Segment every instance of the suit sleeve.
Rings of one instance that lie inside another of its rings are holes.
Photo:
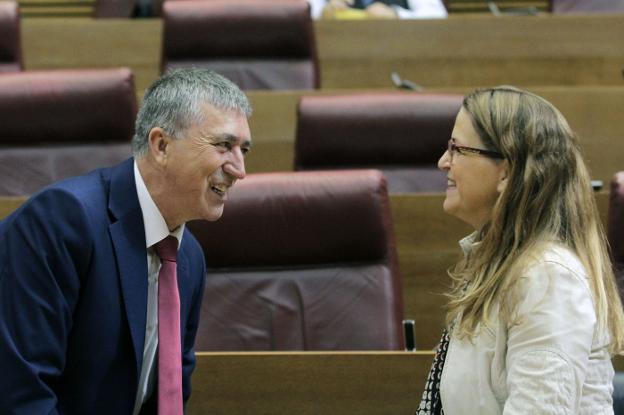
[[[72,313],[77,303],[80,287],[80,275],[88,265],[92,245],[87,238],[87,218],[81,204],[75,197],[60,190],[48,190],[26,202],[24,206],[0,224],[0,365],[2,372],[0,379],[0,413],[22,415],[58,414],[55,384],[59,382],[64,369],[68,335],[72,327]]]
[[[206,276],[206,271],[203,253],[198,243],[194,240],[194,245],[196,245],[196,254],[193,259],[192,269],[194,273],[193,277],[197,282],[188,319],[186,325],[186,333],[183,342],[182,370],[183,372],[183,397],[185,404],[190,397],[191,391],[191,376],[195,366],[195,352],[194,347],[195,339],[198,327]]]

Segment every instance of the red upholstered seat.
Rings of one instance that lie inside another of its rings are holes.
[[[446,175],[437,169],[437,162],[445,150],[450,137],[456,115],[462,103],[462,95],[406,93],[396,92],[317,96],[303,96],[298,104],[295,156],[295,170],[341,169],[348,168],[378,168],[384,170],[390,192],[440,191],[446,189]]]
[[[135,7],[135,0],[95,0],[93,17],[98,18],[128,18],[132,17]]]
[[[21,72],[0,75],[0,123],[2,130],[0,141],[0,195],[27,195],[54,181],[67,177],[84,173],[95,168],[112,165],[131,156],[130,141],[134,132],[134,122],[137,110],[133,76],[128,68],[115,69]]]
[[[615,174],[611,182],[610,189],[610,195],[608,215],[608,226],[607,233],[613,261],[621,296],[624,300],[624,171]]]
[[[207,281],[195,350],[333,350],[402,349],[402,300],[395,245],[385,182],[381,172],[373,170],[349,171],[268,173],[249,176],[233,188],[222,218],[215,222],[196,221],[187,224],[204,249],[208,270]]]
[[[313,27],[307,0],[187,0],[183,1],[166,1],[163,7],[163,32],[162,71],[193,66],[213,69],[235,82],[243,89],[307,89],[319,87],[319,72]]]
[[[20,36],[20,16],[17,2],[11,1],[0,1],[0,73],[20,71],[23,69]]]

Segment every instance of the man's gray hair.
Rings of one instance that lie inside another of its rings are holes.
[[[140,158],[146,155],[148,151],[148,135],[152,128],[161,127],[166,133],[176,139],[182,138],[186,129],[203,121],[203,104],[209,104],[220,110],[232,110],[237,111],[249,117],[252,110],[247,96],[231,81],[211,70],[193,68],[176,70],[166,74],[156,81],[146,90],[141,107],[138,113],[135,128],[135,134],[132,140],[132,147],[134,158]]]

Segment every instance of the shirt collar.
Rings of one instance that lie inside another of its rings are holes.
[[[134,175],[138,198],[143,218],[145,230],[146,246],[148,248],[170,235],[174,236],[178,241],[178,248],[180,246],[185,225],[183,224],[171,232],[170,232],[162,215],[152,198],[139,171],[136,159],[134,162]]]
[[[474,231],[474,232],[465,237],[458,242],[465,256],[469,255],[480,243],[476,241],[478,237],[479,233],[478,231]]]

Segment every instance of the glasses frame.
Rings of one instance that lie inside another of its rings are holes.
[[[464,155],[468,153],[476,155],[481,155],[489,158],[496,159],[504,159],[504,156],[498,152],[471,147],[458,145],[453,142],[453,139],[448,139],[448,145],[447,150],[450,156],[450,160],[452,161],[454,152]]]

